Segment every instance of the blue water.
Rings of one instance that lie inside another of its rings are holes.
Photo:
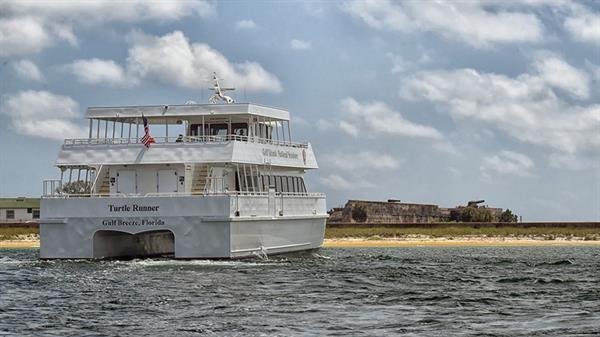
[[[349,336],[397,335],[408,336],[600,336],[600,247],[447,247],[441,248],[423,247],[419,248],[348,248],[322,249],[319,253],[248,261],[182,261],[163,259],[119,261],[38,261],[38,250],[0,250],[0,335],[30,336],[167,336],[321,336],[326,335]]]

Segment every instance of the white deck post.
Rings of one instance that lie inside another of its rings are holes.
[[[97,120],[97,137],[95,138],[99,139],[100,131],[100,120]]]
[[[89,139],[93,138],[92,137],[93,121],[94,120],[90,118],[89,127]]]
[[[168,118],[165,118],[165,125],[166,135],[165,142],[168,142],[169,133],[168,130],[169,129],[168,126]]]
[[[243,169],[244,181],[245,192],[248,192],[248,184],[247,180],[246,165],[244,164],[242,164]]]
[[[291,140],[291,133],[290,122],[288,119],[287,123],[288,133],[288,137],[290,145],[291,145],[292,141]]]
[[[204,139],[205,133],[205,127],[204,123],[205,125],[204,115],[202,115],[202,120],[201,118],[202,126],[202,135],[201,135]]]
[[[136,141],[135,143],[139,142],[139,121],[137,117],[136,118]]]
[[[116,120],[117,119],[113,120],[112,133],[112,137],[114,143],[116,128]]]

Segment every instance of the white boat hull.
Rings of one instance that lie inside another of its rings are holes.
[[[266,254],[268,255],[316,249],[322,246],[324,235],[326,218],[324,198],[308,198],[286,201],[282,199],[281,203],[295,205],[302,203],[304,209],[313,208],[312,212],[303,215],[289,207],[271,202],[264,203],[261,197],[253,196],[249,203],[257,206],[247,212],[234,208],[243,202],[236,196],[223,195],[218,196],[136,197],[84,198],[42,198],[41,206],[42,218],[40,222],[40,257],[46,259],[89,259],[170,255],[176,258],[240,258]]]

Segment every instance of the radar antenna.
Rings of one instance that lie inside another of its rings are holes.
[[[208,102],[212,104],[216,104],[220,101],[227,102],[225,103],[230,104],[235,103],[234,99],[229,96],[225,95],[224,92],[228,91],[232,91],[236,89],[234,88],[222,88],[219,83],[217,76],[215,71],[215,73],[213,73],[213,79],[214,83],[212,88],[209,88],[214,91],[214,93],[210,98]]]

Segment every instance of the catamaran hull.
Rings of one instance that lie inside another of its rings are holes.
[[[40,222],[40,257],[44,259],[92,259],[168,255],[178,258],[190,259],[199,258],[241,258],[317,249],[322,246],[327,215],[320,212],[324,207],[324,201],[305,199],[304,206],[314,201],[315,209],[312,215],[294,215],[291,208],[286,216],[285,202],[283,210],[275,204],[263,203],[257,197],[252,201],[256,207],[248,214],[242,214],[232,208],[241,202],[230,196],[191,197],[98,198],[55,198],[41,199],[42,218]]]

